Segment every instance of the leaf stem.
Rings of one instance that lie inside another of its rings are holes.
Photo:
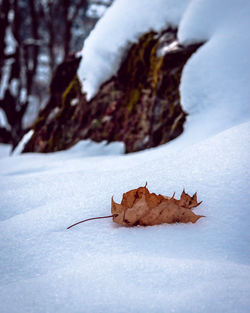
[[[86,219],[82,221],[76,223],[66,228],[69,229],[79,224],[90,220],[101,219],[109,218],[118,216],[118,214],[113,214],[113,215],[98,217],[97,217]]]

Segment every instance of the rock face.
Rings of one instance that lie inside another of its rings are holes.
[[[64,89],[62,87],[57,97],[49,103],[34,126],[35,133],[26,146],[24,152],[34,151],[39,152],[47,152],[60,150],[68,148],[80,140],[89,138],[95,141],[107,140],[112,141],[123,141],[126,146],[126,152],[134,152],[165,143],[175,138],[182,133],[186,114],[181,108],[179,87],[182,70],[189,57],[198,49],[201,44],[186,46],[180,46],[176,40],[176,30],[170,28],[161,33],[150,32],[143,35],[138,42],[131,46],[121,65],[117,75],[102,85],[98,93],[91,101],[87,102],[85,96],[80,93],[80,86],[76,75]],[[55,78],[51,85],[58,85],[57,78],[60,86],[61,77]]]

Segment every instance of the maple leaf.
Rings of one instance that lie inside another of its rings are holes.
[[[129,191],[123,194],[121,204],[116,203],[112,196],[111,203],[111,211],[112,215],[99,217],[89,218],[71,225],[66,229],[69,229],[81,223],[92,220],[107,218],[113,218],[113,221],[124,226],[137,226],[135,225],[150,226],[165,223],[180,223],[178,222],[186,223],[190,222],[195,223],[200,218],[204,216],[194,214],[191,209],[200,205],[202,202],[197,202],[197,192],[191,197],[183,190],[179,201],[173,197],[175,194],[171,197],[164,196],[159,194],[152,193],[146,188],[147,184],[143,187],[141,187]]]
[[[146,186],[134,189],[123,194],[121,204],[116,203],[112,196],[111,203],[111,210],[113,217],[113,221],[124,226],[132,226],[141,225],[143,226],[156,225],[164,223],[180,223],[178,222],[186,223],[190,222],[194,223],[203,216],[194,214],[191,209],[200,205],[202,203],[197,201],[197,194],[195,193],[192,197],[183,191],[179,200],[175,199],[173,194],[172,198],[158,194],[150,193]]]

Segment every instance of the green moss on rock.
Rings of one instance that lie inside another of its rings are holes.
[[[80,83],[76,75],[75,76],[71,82],[69,84],[65,90],[62,95],[62,108],[66,107],[64,106],[67,105],[71,106],[71,100],[72,100],[76,97],[78,92],[79,92],[80,88]]]

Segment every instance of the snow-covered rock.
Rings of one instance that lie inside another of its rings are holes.
[[[78,71],[78,75],[82,83],[82,89],[87,95],[88,100],[94,96],[102,83],[108,80],[111,76],[115,74],[118,69],[124,53],[132,42],[136,42],[142,34],[152,30],[159,31],[171,25],[176,27],[179,23],[184,12],[190,0],[135,0],[131,1],[123,0],[116,0],[106,12],[103,17],[98,22],[95,28],[91,33],[89,37],[85,40],[82,52],[82,59]]]
[[[158,30],[164,28],[167,24],[179,26],[178,40],[184,45],[196,42],[206,41],[205,45],[194,54],[184,69],[180,90],[181,94],[181,102],[188,115],[185,135],[187,140],[194,142],[237,124],[248,120],[250,116],[250,95],[249,91],[250,73],[250,59],[249,55],[250,43],[250,2],[246,0],[224,0],[220,1],[214,0],[171,1],[173,0],[143,1],[137,0],[128,5],[127,0],[116,0],[96,26],[84,44],[82,52],[83,57],[78,71],[78,75],[81,81],[83,90],[89,99],[95,95],[101,84],[115,74],[118,68],[125,50],[127,49],[130,43],[138,39],[141,34],[151,29]],[[202,123],[202,129],[199,128]]]

